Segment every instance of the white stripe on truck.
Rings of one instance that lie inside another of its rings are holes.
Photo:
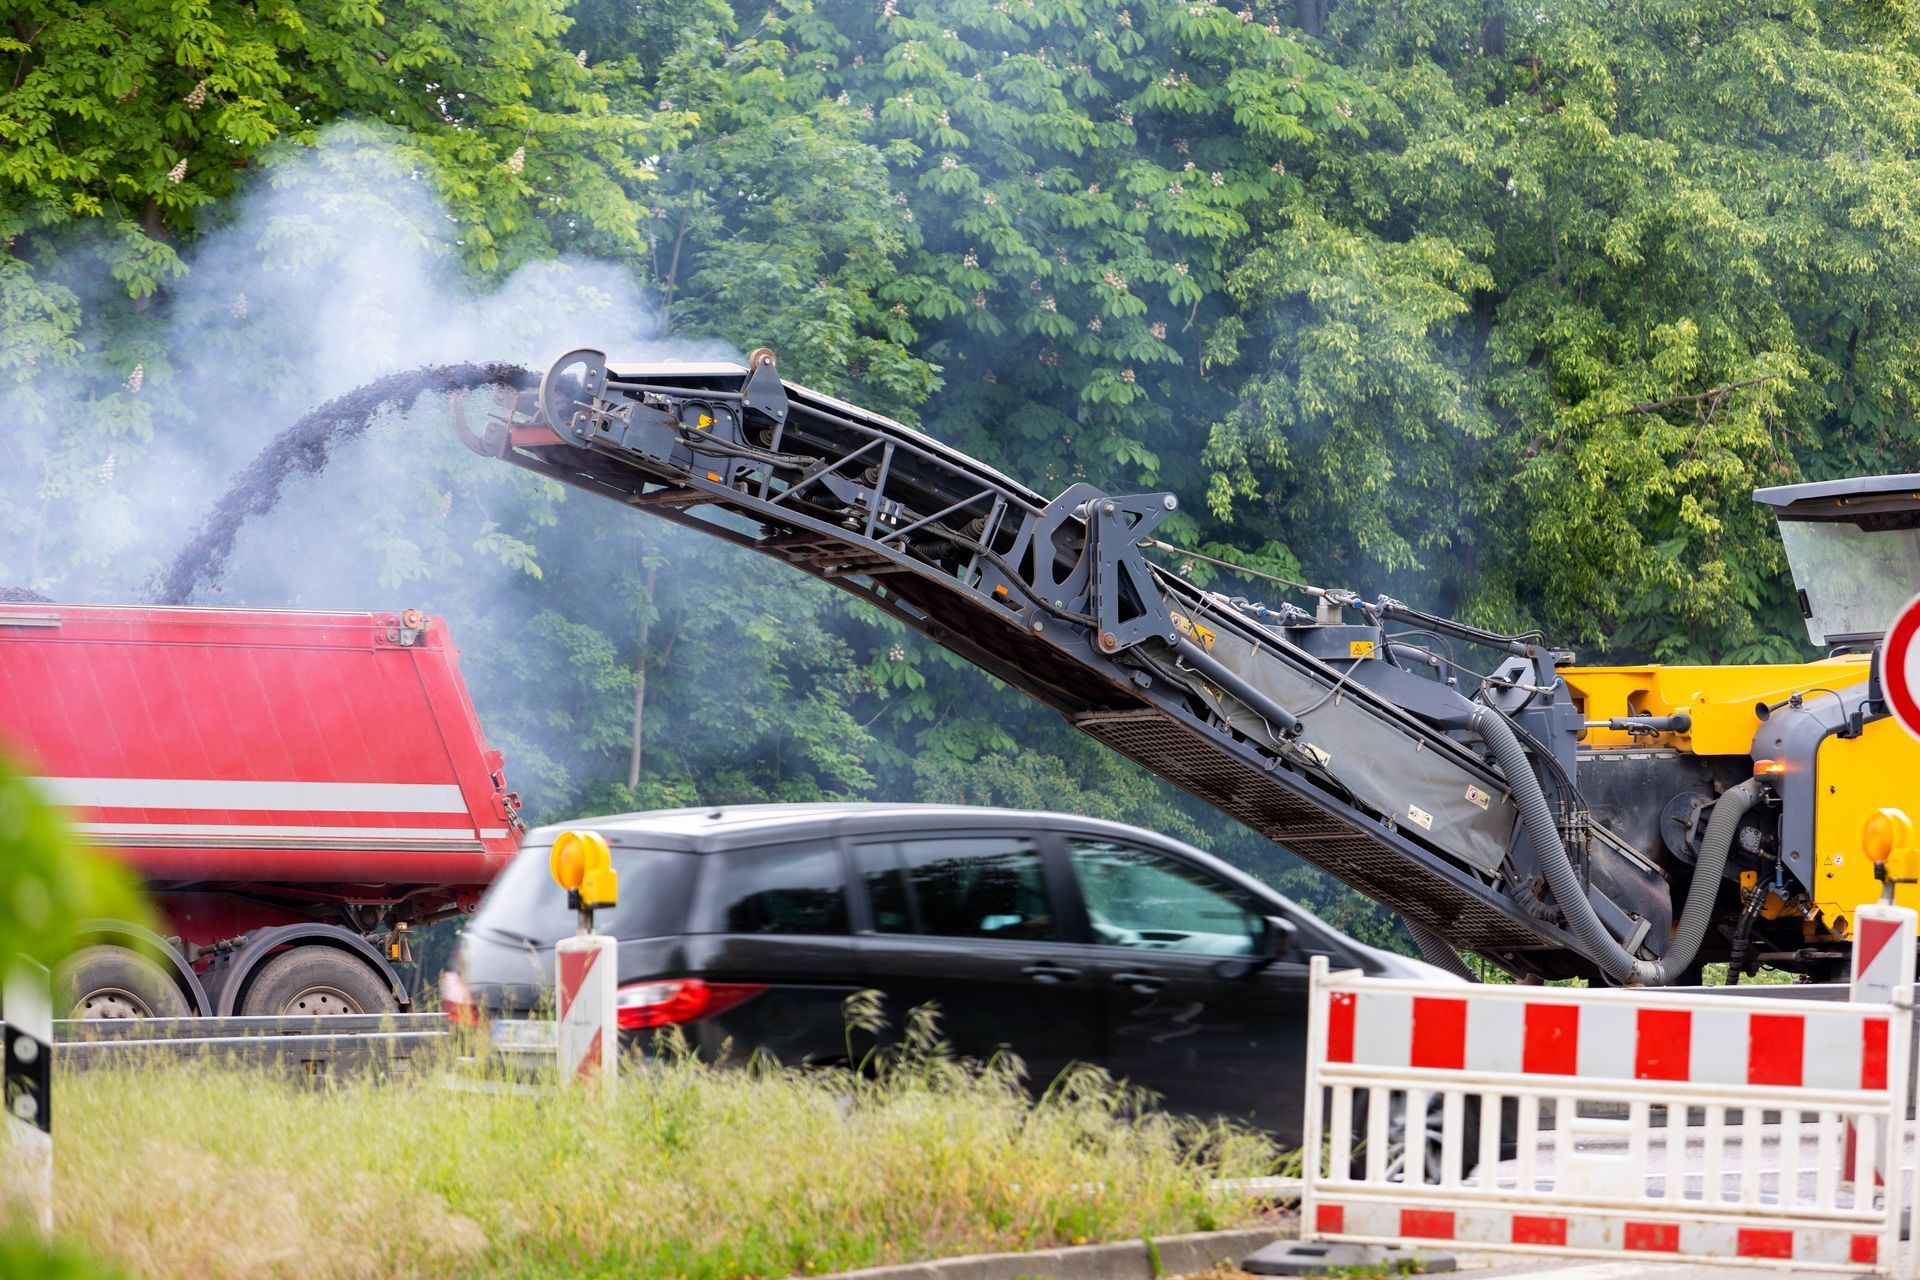
[[[423,828],[332,826],[189,824],[143,823],[76,823],[76,828],[85,834],[109,836],[199,835],[211,837],[240,836],[288,836],[317,838],[476,839],[476,832],[471,828]]]
[[[467,807],[458,785],[274,781],[186,780],[143,778],[36,778],[57,803],[71,807],[217,810],[467,813]]]

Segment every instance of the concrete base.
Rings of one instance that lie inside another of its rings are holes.
[[[1450,1273],[1456,1271],[1456,1260],[1451,1254],[1369,1245],[1308,1243],[1297,1241],[1276,1241],[1247,1256],[1241,1263],[1241,1269],[1252,1274],[1283,1277],[1345,1275],[1359,1271],[1376,1272],[1385,1275]]]
[[[1197,1276],[1232,1266],[1235,1260],[1272,1242],[1278,1228],[1267,1227],[1166,1236],[1103,1244],[995,1254],[954,1257],[862,1269],[819,1278],[823,1280],[1161,1280],[1165,1277]]]

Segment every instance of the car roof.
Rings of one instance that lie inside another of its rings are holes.
[[[846,824],[883,826],[905,819],[915,826],[942,819],[963,820],[970,825],[1060,826],[1097,827],[1130,834],[1155,835],[1126,825],[1057,812],[946,804],[865,802],[822,802],[818,803],[768,803],[690,807],[594,817],[543,826],[528,834],[527,844],[548,841],[561,829],[587,827],[617,840],[622,836],[668,839],[700,849],[730,847],[740,841],[788,830],[796,833],[815,828],[839,829]]]

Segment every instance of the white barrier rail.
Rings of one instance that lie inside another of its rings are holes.
[[[1329,972],[1324,958],[1313,964],[1302,1204],[1302,1238],[1328,1242],[1457,1246],[1535,1254],[1699,1262],[1910,1277],[1920,1273],[1902,1234],[1904,1177],[1885,1187],[1874,1169],[1912,1167],[1905,1117],[1911,1041],[1911,985],[1900,987],[1894,1005],[1761,999],[1662,992],[1489,985],[1455,988]],[[1417,1122],[1411,1145],[1401,1136],[1406,1116],[1426,1117],[1424,1142]],[[1890,1138],[1907,1157],[1890,1163],[1880,1153]]]

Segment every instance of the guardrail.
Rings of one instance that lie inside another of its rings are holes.
[[[448,1037],[448,1024],[443,1013],[266,1017],[58,1020],[53,1023],[56,1062],[66,1067],[85,1069],[127,1064],[148,1057],[183,1060],[209,1059],[250,1064],[282,1064],[315,1074],[404,1067],[415,1056],[431,1050]]]

